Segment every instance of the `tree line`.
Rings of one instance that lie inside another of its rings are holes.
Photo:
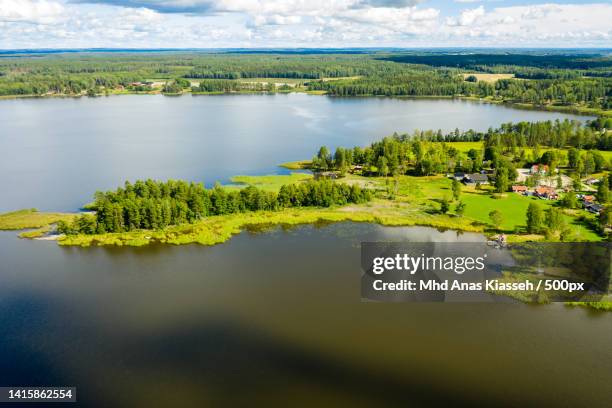
[[[412,134],[393,135],[374,142],[364,148],[357,146],[350,148],[337,147],[333,154],[326,146],[322,146],[312,160],[312,168],[316,171],[336,171],[344,173],[350,170],[352,166],[362,166],[362,175],[374,175],[383,176],[404,174],[429,175],[451,172],[478,172],[485,168],[495,169],[497,178],[501,180],[507,179],[506,184],[499,187],[502,192],[508,184],[517,178],[516,168],[522,167],[528,164],[545,164],[549,166],[549,171],[552,175],[557,167],[565,165],[582,175],[590,174],[610,168],[610,164],[598,150],[583,151],[582,148],[597,147],[609,147],[610,136],[573,121],[563,121],[530,123],[526,122],[502,124],[498,129],[490,129],[486,132],[478,132],[471,130],[462,133],[458,129],[445,135],[440,131],[416,131]],[[462,141],[480,141],[484,141],[483,148],[472,148],[466,151],[458,150],[451,142]],[[544,146],[567,148],[569,143],[569,150],[541,150],[540,143]],[[580,147],[575,149],[574,144]]]
[[[593,108],[609,109],[612,105],[612,78],[562,78],[537,80],[501,79],[493,83],[481,81],[465,80],[454,71],[429,70],[387,75],[376,75],[356,79],[332,81],[313,81],[309,83],[309,90],[321,90],[336,96],[364,96],[369,95],[392,96],[471,96],[483,98],[493,97],[501,100],[539,105],[550,104],[572,105],[576,103],[584,103]]]
[[[282,91],[293,88],[282,85],[278,89],[274,83],[254,82],[245,82],[230,80],[215,79],[211,80],[204,79],[196,86],[192,87],[192,92],[197,93],[199,92],[208,93],[212,92],[225,93],[245,91],[256,92],[274,92],[278,90]]]
[[[152,230],[162,229],[168,226],[194,222],[209,216],[230,214],[264,210],[275,211],[293,207],[327,207],[352,203],[362,203],[371,200],[371,192],[356,185],[349,185],[324,179],[282,186],[279,193],[265,191],[252,186],[246,187],[238,191],[230,191],[218,185],[211,189],[207,189],[200,183],[192,183],[170,180],[165,182],[149,180],[132,183],[126,182],[124,186],[113,191],[95,193],[95,203],[90,207],[95,210],[95,214],[82,214],[69,224],[64,222],[58,223],[58,232],[68,234],[89,234],[132,231],[141,229]]]
[[[204,83],[202,92],[230,92],[247,85],[236,84],[238,78],[290,78],[303,79],[310,89],[340,96],[374,95],[403,96],[469,96],[486,97],[532,104],[585,104],[593,108],[610,109],[612,81],[610,58],[595,55],[578,57],[569,55],[542,56],[524,55],[483,55],[469,56],[441,55],[427,56],[409,55],[391,56],[373,51],[371,52],[336,54],[322,53],[266,54],[185,52],[169,53],[82,54],[68,55],[61,54],[11,57],[0,58],[0,95],[34,95],[57,94],[76,95],[87,94],[94,95],[121,87],[128,88],[131,83],[155,80],[168,81],[166,92],[173,93],[175,84],[182,79],[225,80],[234,82]],[[464,69],[492,72],[510,72],[525,80],[505,79],[492,83],[463,79]],[[341,78],[333,81],[322,80],[326,78]],[[265,87],[255,89],[267,92]]]
[[[560,69],[567,70],[576,69],[583,70],[600,68],[612,70],[612,58],[599,55],[594,53],[590,54],[574,54],[562,52],[557,54],[549,53],[542,55],[531,53],[518,53],[514,54],[506,53],[456,54],[458,53],[415,55],[394,55],[384,58],[396,62],[416,64],[422,64],[440,67],[457,67],[487,71],[498,66],[504,66],[525,67],[545,69]]]
[[[523,147],[534,148],[540,146],[556,148],[574,147],[578,149],[589,149],[612,150],[612,134],[602,131],[612,124],[612,119],[599,118],[584,125],[579,121],[566,119],[562,121],[558,120],[550,121],[506,123],[495,129],[489,129],[482,137],[485,142],[485,146],[496,146],[506,151],[511,151]]]

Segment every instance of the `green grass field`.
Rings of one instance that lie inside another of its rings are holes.
[[[530,202],[538,202],[542,207],[545,210],[553,206],[556,201],[543,200],[533,197],[528,197],[513,193],[507,193],[501,198],[497,199],[488,194],[470,193],[465,192],[461,197],[461,200],[466,203],[465,216],[490,225],[491,221],[488,214],[494,209],[500,211],[503,215],[504,220],[501,226],[502,229],[508,232],[513,232],[518,228],[522,230],[526,225],[526,212]],[[587,226],[577,220],[577,218],[566,214],[565,219],[575,235],[577,239],[588,241],[600,241],[601,237]],[[593,216],[585,211],[579,211],[577,212],[587,218],[593,218]]]
[[[466,153],[470,150],[473,149],[479,150],[483,149],[483,142],[446,142],[447,145],[455,148],[461,152]]]
[[[500,198],[494,198],[491,194],[491,187],[485,185],[481,191],[477,191],[472,187],[463,186],[460,198],[466,205],[463,218],[479,224],[484,224],[485,228],[493,228],[489,215],[490,211],[497,210],[503,214],[503,221],[501,227],[505,232],[512,233],[518,229],[522,231],[526,225],[526,212],[530,202],[538,202],[545,210],[554,205],[555,201],[543,200],[532,197],[528,197],[513,193],[506,193]],[[423,177],[399,176],[398,181],[396,202],[409,204],[413,207],[423,212],[432,212],[440,209],[440,199],[452,199],[451,180],[441,176]],[[598,241],[602,238],[586,225],[573,216],[565,215],[566,222],[571,228],[577,240],[592,241]],[[365,177],[350,175],[343,180],[349,183],[358,183],[363,186],[385,191],[389,188],[393,189],[394,178],[387,180],[379,177]],[[579,209],[576,213],[588,219],[593,219],[593,215]],[[456,203],[452,203],[450,214],[454,213]],[[370,183],[369,187],[366,183]]]
[[[35,209],[24,209],[16,211],[0,214],[0,230],[17,230],[37,228],[41,228],[46,227],[61,220],[69,222],[78,214],[41,212]]]
[[[278,192],[282,185],[291,184],[308,180],[313,178],[313,174],[303,173],[292,173],[289,175],[274,175],[252,176],[248,176],[244,175],[232,177],[231,180],[232,184],[226,185],[223,187],[243,189],[246,186],[253,186],[268,191]]]

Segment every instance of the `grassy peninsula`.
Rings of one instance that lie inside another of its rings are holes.
[[[364,203],[333,206],[328,208],[314,207],[287,208],[280,211],[253,211],[211,216],[180,225],[173,225],[155,230],[141,230],[95,234],[70,234],[59,237],[58,242],[62,245],[144,245],[155,242],[174,244],[198,243],[206,245],[212,245],[223,242],[245,229],[252,227],[346,221],[369,222],[392,226],[404,226],[419,225],[445,229],[479,232],[493,235],[501,231],[509,233],[509,239],[518,241],[547,239],[545,233],[531,234],[526,231],[526,213],[530,203],[537,202],[549,208],[554,206],[554,202],[512,193],[508,193],[498,197],[493,195],[494,189],[490,186],[484,186],[479,189],[473,186],[462,188],[461,199],[467,203],[464,212],[458,215],[456,207],[443,214],[442,203],[452,194],[453,182],[442,175],[420,177],[404,175],[392,178],[348,175],[337,182],[358,186],[373,191],[373,199]],[[42,213],[29,210],[0,215],[1,229],[45,228],[50,231],[51,225],[60,221],[73,222],[77,214]],[[584,222],[571,211],[563,215],[575,239],[579,241],[599,241],[604,238],[593,227],[596,217],[587,213],[579,214],[591,222]],[[289,176],[270,175],[266,176],[250,176],[247,180],[254,185],[264,185],[267,191],[278,192]],[[504,216],[500,225],[496,226],[488,215],[492,208],[498,209]],[[293,184],[305,183],[312,175],[301,175],[293,178]],[[239,186],[229,186],[228,191],[235,191]],[[7,221],[20,219],[20,224]]]
[[[31,209],[26,209],[0,214],[0,230],[31,230],[20,233],[20,236],[24,238],[34,238],[39,237],[51,232],[53,225],[59,222],[72,222],[79,214],[50,212],[39,212],[36,208]]]
[[[593,242],[610,240],[612,214],[610,208],[612,181],[610,177],[612,137],[608,129],[609,120],[601,119],[584,124],[568,121],[505,124],[488,132],[456,131],[444,135],[439,131],[416,131],[411,135],[392,135],[365,147],[337,147],[333,154],[323,145],[312,159],[283,164],[287,168],[312,171],[281,175],[235,176],[230,184],[207,189],[201,184],[182,181],[144,181],[128,182],[114,191],[98,192],[85,214],[42,213],[35,210],[23,210],[0,215],[0,229],[35,229],[21,234],[21,238],[39,238],[44,235],[57,239],[60,245],[90,246],[94,245],[141,246],[153,243],[213,245],[224,242],[244,230],[259,230],[278,225],[286,226],[347,221],[376,223],[389,226],[429,226],[442,229],[479,232],[491,238],[503,233],[510,242],[538,241]],[[539,303],[546,300],[521,294],[523,301]],[[593,306],[601,309],[610,308],[607,303],[596,302]]]
[[[508,123],[486,132],[456,130],[447,134],[431,130],[387,137],[366,147],[337,147],[333,154],[323,145],[310,160],[282,164],[285,168],[310,169],[312,173],[303,172],[284,175],[236,176],[229,185],[206,189],[199,183],[171,180],[164,182],[150,180],[130,182],[114,191],[96,193],[94,202],[87,206],[93,213],[80,215],[48,213],[25,210],[0,216],[0,229],[40,228],[23,236],[35,237],[51,230],[51,225],[56,223],[61,243],[67,245],[143,245],[149,242],[215,244],[250,226],[309,223],[319,221],[364,221],[390,225],[424,225],[442,228],[482,232],[492,235],[505,232],[513,241],[600,241],[609,238],[611,223],[610,199],[612,135],[609,130],[611,120],[601,119],[584,124],[573,121]]]

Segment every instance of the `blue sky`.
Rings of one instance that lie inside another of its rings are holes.
[[[523,0],[0,0],[0,49],[29,48],[124,47],[147,48],[298,47],[502,47],[612,47],[612,3],[608,1],[561,0],[553,1]]]

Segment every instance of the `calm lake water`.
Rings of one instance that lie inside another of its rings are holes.
[[[431,406],[435,401],[454,406],[611,406],[610,386],[612,322],[610,315],[556,305],[536,307],[519,304],[381,304],[360,302],[360,241],[481,241],[481,234],[441,233],[429,228],[387,228],[365,224],[344,223],[318,228],[311,226],[253,234],[246,232],[219,246],[159,246],[140,248],[62,248],[53,243],[2,238],[0,277],[0,384],[76,384],[80,400],[87,406],[329,406],[332,402],[341,406]]]
[[[79,405],[104,407],[201,406],[433,406],[611,406],[610,375],[612,371],[612,314],[553,305],[539,307],[500,303],[472,304],[360,303],[360,243],[364,241],[483,241],[483,235],[421,228],[394,228],[365,224],[343,223],[326,226],[307,226],[256,233],[244,232],[218,247],[154,245],[142,248],[61,248],[53,242],[18,240],[14,232],[0,232],[0,385],[62,385],[78,387]],[[97,188],[113,188],[129,177],[184,178],[209,182],[240,173],[273,173],[278,162],[309,157],[318,145],[362,145],[392,132],[423,128],[485,128],[509,121],[557,118],[565,115],[508,109],[504,107],[446,100],[339,99],[301,95],[182,97],[127,96],[106,98],[0,101],[0,161],[1,210],[29,207],[64,210],[78,208]]]
[[[243,174],[268,174],[284,171],[275,166],[283,162],[311,158],[323,143],[333,149],[337,146],[365,145],[395,132],[410,132],[416,129],[470,129],[485,130],[505,122],[525,120],[530,121],[581,117],[556,113],[512,109],[504,106],[457,100],[368,98],[335,98],[301,94],[282,95],[186,96],[173,97],[138,95],[92,98],[0,100],[0,185],[3,195],[0,201],[0,212],[35,207],[44,210],[75,210],[91,200],[95,190],[115,189],[126,181],[145,178],[164,179],[173,178],[204,182],[211,186],[215,181],[226,182],[232,176]]]

